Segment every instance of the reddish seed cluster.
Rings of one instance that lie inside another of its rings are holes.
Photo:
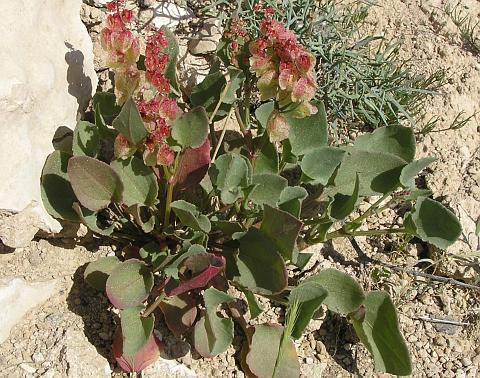
[[[145,162],[149,165],[169,165],[173,163],[175,154],[166,141],[171,131],[171,123],[178,117],[181,112],[175,100],[166,96],[170,91],[170,83],[164,73],[169,61],[169,55],[164,52],[170,42],[162,31],[154,32],[148,39],[145,50],[145,78],[155,89],[156,94],[153,99],[145,100],[143,95],[145,88],[138,92],[141,76],[141,71],[137,69],[137,62],[140,56],[139,41],[126,25],[132,20],[133,14],[131,10],[124,9],[124,0],[117,0],[107,4],[108,15],[106,25],[101,34],[102,45],[108,53],[108,64],[115,72],[115,90],[118,104],[123,104],[130,96],[136,98],[137,107],[149,132],[143,146]],[[137,149],[123,135],[119,134],[115,141],[114,149],[116,158],[124,158],[133,155]]]
[[[164,75],[165,70],[169,60],[169,55],[163,52],[168,45],[168,40],[163,32],[159,31],[149,37],[145,52],[146,79],[157,89],[159,93],[168,93],[170,90],[170,84],[168,80]]]
[[[117,68],[124,69],[130,66],[134,66],[139,58],[140,52],[138,39],[134,35],[125,25],[132,20],[133,14],[131,10],[121,9],[123,2],[119,1],[115,1],[107,4],[107,9],[109,13],[107,17],[106,27],[101,31],[101,40],[102,46],[108,53],[107,65],[112,68],[117,69]]]
[[[316,108],[309,103],[315,93],[316,85],[313,72],[315,61],[314,56],[304,48],[302,44],[298,42],[296,35],[282,24],[271,17],[273,11],[268,8],[265,12],[265,17],[260,26],[261,37],[250,43],[249,47],[251,55],[250,62],[250,69],[258,76],[258,86],[263,100],[275,98],[281,106],[291,108],[293,117],[302,118],[316,112]]]

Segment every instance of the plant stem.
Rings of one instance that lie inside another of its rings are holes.
[[[170,222],[171,206],[170,206],[172,201],[173,195],[173,191],[174,187],[173,183],[168,183],[167,186],[167,194],[166,199],[165,210],[163,228],[164,229],[168,226]]]
[[[231,83],[232,82],[228,81],[223,91],[222,92],[218,102],[217,103],[209,119],[210,134],[212,142],[212,147],[217,145],[216,137],[215,134],[215,130],[214,126],[213,121],[220,107],[223,102],[231,84]]]
[[[348,223],[358,223],[362,221],[368,217],[373,211],[377,209],[377,208],[391,193],[391,191],[390,191],[386,193],[379,199],[373,204],[361,215],[355,219]]]
[[[150,315],[158,306],[163,300],[165,297],[166,296],[164,292],[162,292],[159,296],[155,301],[155,302],[150,305],[141,316],[146,317]]]
[[[222,131],[220,138],[217,143],[216,146],[211,162],[212,164],[216,161],[215,160],[220,148],[226,133],[226,127],[229,120],[230,119],[234,109],[233,105],[224,121]]]
[[[389,229],[371,230],[351,232],[349,233],[342,229],[337,230],[327,234],[324,240],[329,240],[341,237],[360,236],[372,236],[389,234],[404,233],[406,232],[405,228],[391,228]]]

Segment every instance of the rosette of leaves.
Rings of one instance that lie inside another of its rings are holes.
[[[84,223],[94,234],[113,239],[123,247],[116,256],[104,257],[88,265],[84,277],[91,286],[104,292],[121,316],[112,350],[120,367],[127,372],[139,372],[158,357],[163,345],[154,331],[160,317],[175,336],[191,335],[193,346],[205,359],[223,353],[233,341],[234,321],[240,325],[246,335],[240,361],[248,377],[298,377],[300,372],[293,339],[298,339],[321,305],[350,319],[359,338],[370,352],[378,370],[397,375],[408,375],[411,371],[408,349],[399,331],[395,309],[387,292],[366,292],[350,277],[336,270],[324,270],[292,287],[288,285],[288,269],[300,275],[312,255],[302,252],[303,247],[338,237],[394,233],[411,235],[442,248],[450,246],[460,235],[459,222],[451,211],[414,186],[416,175],[432,162],[431,158],[415,160],[415,138],[411,128],[398,126],[382,128],[358,138],[352,146],[328,146],[328,128],[323,104],[317,103],[318,113],[299,119],[284,115],[289,128],[288,138],[278,143],[271,143],[265,125],[272,112],[282,112],[274,101],[252,106],[247,99],[255,80],[245,70],[233,67],[219,67],[194,89],[184,114],[175,121],[168,142],[177,155],[171,167],[147,166],[138,152],[122,160],[113,159],[113,140],[119,132],[134,145],[140,145],[146,136],[146,130],[134,101],[128,100],[118,109],[113,94],[97,94],[95,98],[95,124],[80,120],[70,138],[54,144],[56,149],[47,159],[42,174],[42,197],[47,211],[55,218]],[[238,302],[245,299],[252,319],[263,311],[257,300],[259,296],[277,301],[287,308],[286,324],[250,325],[238,310]],[[391,201],[411,207],[403,219],[403,225],[377,230],[360,230],[366,219]],[[226,136],[226,130],[216,132],[212,122],[225,121],[235,113],[242,127]],[[379,198],[367,211],[359,215],[358,204],[372,196]]]

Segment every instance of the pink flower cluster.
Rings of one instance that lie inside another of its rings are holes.
[[[101,31],[101,42],[102,46],[107,53],[107,66],[115,70],[115,90],[119,104],[123,103],[133,94],[140,84],[140,73],[136,66],[138,60],[140,55],[139,41],[127,27],[127,24],[132,20],[133,14],[131,10],[125,9],[120,9],[123,5],[123,1],[119,0],[107,4],[107,9],[109,13],[107,17],[106,27]]]
[[[116,0],[107,4],[108,13],[106,26],[102,31],[101,36],[102,46],[108,53],[108,66],[115,71],[115,90],[118,104],[122,104],[130,97],[135,98],[138,109],[149,133],[143,145],[143,156],[147,165],[169,165],[173,163],[175,154],[166,141],[171,131],[172,122],[180,115],[181,111],[175,100],[166,96],[170,91],[170,83],[164,74],[169,61],[169,55],[164,52],[170,42],[162,31],[155,32],[148,38],[145,50],[145,78],[152,87],[155,94],[146,99],[146,92],[151,92],[150,88],[143,88],[138,92],[142,72],[137,67],[137,62],[140,56],[139,41],[127,27],[133,16],[132,11],[123,8],[125,0]],[[120,133],[115,140],[114,149],[116,158],[125,158],[134,154],[138,147],[133,145]]]
[[[250,56],[250,70],[255,73],[258,78],[257,86],[260,92],[262,100],[276,99],[281,108],[286,108],[294,118],[302,118],[316,113],[317,109],[310,103],[315,94],[316,88],[314,73],[315,58],[297,39],[295,33],[285,28],[283,24],[273,19],[271,10],[267,9],[260,27],[261,37],[249,43]]]
[[[150,133],[145,142],[144,157],[145,162],[149,165],[164,165],[169,166],[174,162],[175,156],[174,152],[167,143],[166,140],[170,135],[171,129],[171,122],[175,120],[182,112],[174,99],[158,94],[155,98],[149,101],[139,100],[137,104],[140,113]]]

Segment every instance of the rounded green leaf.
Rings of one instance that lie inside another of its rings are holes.
[[[187,331],[195,322],[197,314],[197,310],[196,303],[191,296],[184,294],[168,298],[161,302],[159,306],[165,318],[165,321],[169,329],[178,337]]]
[[[85,121],[79,121],[76,126],[74,132],[73,137],[72,148],[74,156],[87,156],[96,157],[100,149],[100,139],[99,130],[97,126],[89,122]]]
[[[234,153],[221,155],[210,168],[209,173],[213,186],[219,190],[221,199],[224,204],[231,204],[243,196],[243,188],[247,187],[249,183],[249,167],[246,161],[238,154],[232,154]]]
[[[321,102],[315,104],[318,109],[317,113],[308,117],[299,119],[286,116],[291,127],[289,135],[289,139],[291,146],[291,153],[297,156],[303,155],[317,148],[322,147],[327,145],[328,137],[328,126],[324,104]]]
[[[282,257],[277,251],[277,247],[272,243],[270,239],[259,230],[255,228],[250,228],[244,236],[239,240],[240,244],[239,253],[237,257],[236,266],[238,273],[233,279],[242,286],[249,289],[253,292],[261,294],[276,294],[284,290],[287,284],[287,273],[285,263]]]
[[[352,195],[346,195],[338,193],[335,195],[333,200],[330,206],[330,216],[337,220],[342,220],[352,213],[356,207],[358,201],[359,183],[359,178],[357,173],[356,177],[354,189]]]
[[[252,179],[252,183],[254,187],[247,198],[253,202],[253,203],[262,206],[266,204],[274,207],[278,201],[283,190],[287,187],[288,183],[287,179],[279,175],[268,173],[261,174],[254,175]]]
[[[356,332],[359,338],[371,353],[375,363],[375,368],[380,371],[394,375],[403,376],[410,375],[412,371],[411,361],[406,343],[400,332],[395,308],[389,296],[386,292],[374,291],[367,294],[362,308],[358,315],[353,315],[351,319]]]
[[[300,217],[301,210],[301,206],[304,199],[308,196],[308,192],[303,187],[297,186],[294,187],[288,186],[281,192],[278,203],[278,207],[283,210],[288,212],[297,218]]]
[[[416,144],[413,130],[411,127],[397,126],[387,126],[376,129],[373,133],[364,134],[360,136],[355,140],[354,147],[361,150],[372,152],[381,152],[394,155],[410,163],[415,158]]]
[[[144,163],[143,160],[135,156],[129,158],[124,160],[116,160],[111,163],[111,167],[117,172],[123,184],[124,189],[123,194],[123,203],[129,206],[140,204],[148,207],[153,205],[157,202],[158,188],[157,179],[151,168],[147,167]]]
[[[100,227],[98,223],[98,213],[87,209],[83,207],[77,202],[73,203],[73,208],[78,215],[82,223],[90,229],[91,231],[104,236],[110,236],[113,232],[115,228],[115,224],[111,224],[104,228]]]
[[[462,229],[460,223],[455,214],[438,202],[428,198],[423,197],[418,199],[412,212],[409,218],[412,220],[416,230],[416,234],[424,241],[428,242],[442,249],[445,249],[454,243],[458,239],[461,234]]]
[[[144,309],[144,305],[124,309],[120,311],[120,315],[123,339],[123,354],[129,356],[134,356],[148,341],[153,331],[154,321],[153,315],[146,317],[141,317],[141,313]]]
[[[183,200],[179,200],[171,203],[171,207],[175,214],[180,220],[183,225],[191,228],[197,231],[202,231],[206,233],[210,232],[211,226],[209,219],[198,211],[195,205]]]
[[[333,147],[321,147],[311,151],[304,156],[300,165],[303,173],[316,182],[326,186],[327,184],[337,168],[340,164],[345,154],[345,151],[339,148]]]
[[[268,119],[273,111],[275,106],[274,102],[268,102],[259,106],[255,111],[255,116],[257,120],[262,128],[266,129]]]
[[[125,261],[116,267],[111,273],[106,283],[106,292],[109,299],[112,304],[119,309],[123,309],[137,306],[146,300],[153,286],[153,276],[152,272],[148,270],[146,264],[136,259],[131,259]]]
[[[408,163],[395,155],[382,152],[371,152],[349,148],[341,164],[335,178],[335,187],[339,193],[349,195],[353,192],[355,184],[354,178],[357,173],[360,181],[359,188],[359,196],[369,196],[388,192],[394,189],[399,185],[399,177],[403,168]]]
[[[251,372],[258,378],[298,378],[300,375],[300,367],[295,346],[292,340],[287,341],[280,355],[279,354],[280,346],[284,329],[281,325],[273,324],[262,324],[254,326],[254,331],[246,358],[246,363]]]
[[[415,183],[414,180],[418,173],[419,173],[428,166],[436,160],[436,158],[430,157],[426,157],[410,163],[405,166],[402,170],[400,176],[400,182],[403,186],[408,187],[415,187]]]
[[[70,159],[68,163],[67,171],[74,193],[82,205],[88,209],[93,211],[97,211],[106,207],[113,201],[119,202],[122,199],[123,185],[118,175],[108,164],[87,156],[77,156]]]
[[[129,98],[124,104],[120,112],[113,122],[112,125],[116,130],[124,136],[136,147],[148,134],[140,114],[135,103],[132,98]]]
[[[109,276],[114,269],[120,262],[116,256],[105,256],[107,257],[102,257],[95,261],[88,264],[84,272],[84,278],[87,283],[94,288],[98,290],[104,290],[105,288],[106,282]]]
[[[234,298],[225,293],[214,288],[205,289],[204,295],[206,310],[206,314],[196,324],[194,330],[194,342],[195,348],[204,358],[210,358],[224,352],[231,345],[233,338],[233,323],[232,319],[226,318],[220,318],[216,313],[219,304],[234,301]]]
[[[174,121],[171,133],[172,137],[183,147],[199,148],[203,144],[208,135],[209,127],[208,118],[204,108],[200,107],[196,107],[188,112],[183,114]]]
[[[321,285],[327,293],[327,297],[325,298],[324,302],[330,310],[343,315],[346,315],[358,309],[363,302],[365,298],[364,292],[354,278],[344,273],[334,269],[325,269],[318,274],[311,277],[304,281],[305,283],[313,281]]]
[[[328,295],[327,291],[323,287],[319,282],[313,281],[304,281],[290,291],[289,302],[290,306],[298,305],[298,311],[292,331],[292,336],[296,339],[300,338],[304,330],[308,325],[314,314],[318,309]]]
[[[47,211],[52,217],[62,219],[73,221],[78,221],[79,217],[73,208],[73,203],[78,201],[70,183],[67,172],[68,162],[72,156],[62,151],[55,151],[48,156],[42,171],[41,180],[41,195],[44,206]]]

